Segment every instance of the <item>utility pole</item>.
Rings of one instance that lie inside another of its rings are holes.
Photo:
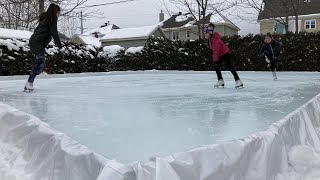
[[[81,34],[83,34],[83,29],[84,31],[83,24],[83,12],[81,10]]]

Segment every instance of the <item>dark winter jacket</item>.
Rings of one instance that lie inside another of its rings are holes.
[[[52,38],[51,38],[52,36],[54,40],[58,47],[61,48],[61,43],[60,39],[58,35],[57,26],[57,17],[55,18],[54,19],[52,23],[49,23],[46,13],[42,13],[44,14],[41,14],[39,24],[35,30],[29,41],[29,44],[31,51],[32,54],[42,54],[45,52],[45,48],[47,47],[50,42]]]
[[[273,41],[269,44],[270,43],[264,43],[261,48],[260,51],[260,56],[267,56],[269,59],[279,56],[279,55],[282,51],[283,50],[283,46],[282,43],[278,42],[274,40],[271,40]]]

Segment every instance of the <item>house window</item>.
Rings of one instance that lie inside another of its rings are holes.
[[[277,23],[274,23],[273,26],[273,32],[276,32],[277,30]]]
[[[308,3],[312,1],[310,0],[304,0],[304,2]]]
[[[308,29],[315,29],[316,27],[316,20],[306,20],[305,23],[305,28]]]
[[[190,31],[188,31],[190,30],[186,31],[186,38],[189,39],[190,39]]]
[[[179,40],[180,38],[179,32],[177,31],[173,31],[172,34],[172,40]]]

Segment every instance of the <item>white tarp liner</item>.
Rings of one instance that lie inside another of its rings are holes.
[[[23,158],[22,164],[26,163],[24,170],[30,179],[41,180],[45,179],[56,180],[89,180],[93,179],[104,180],[220,180],[274,180],[277,175],[287,172],[290,168],[288,162],[289,151],[295,146],[300,145],[306,145],[313,148],[316,152],[320,153],[320,94],[301,107],[278,122],[271,125],[267,131],[256,133],[244,139],[237,140],[215,145],[210,145],[192,150],[188,152],[178,153],[166,158],[154,158],[154,160],[146,163],[134,163],[126,166],[107,159],[94,153],[83,146],[78,144],[63,134],[49,129],[47,125],[31,115],[25,113],[8,106],[0,103],[0,144],[4,143],[15,146],[15,148],[20,149],[20,156],[16,155],[13,161]]]
[[[111,161],[100,155],[93,152],[86,147],[77,143],[62,133],[50,129],[47,124],[41,121],[33,116],[13,108],[0,102],[0,161],[0,179],[9,180],[13,179],[22,180],[93,180],[97,178],[103,168],[115,176],[121,176],[117,169],[124,166],[116,162]]]
[[[301,107],[278,122],[271,125],[267,131],[261,132],[248,136],[247,138],[228,142],[222,144],[205,146],[188,152],[178,153],[166,158],[155,158],[155,160],[144,164],[138,163],[134,164],[133,167],[136,174],[137,180],[222,180],[274,180],[277,174],[289,171],[288,156],[289,152],[293,146],[302,145],[306,145],[314,148],[316,152],[320,151],[320,94]]]

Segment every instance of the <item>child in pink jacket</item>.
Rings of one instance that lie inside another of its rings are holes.
[[[224,61],[228,69],[230,70],[234,77],[235,81],[235,88],[242,88],[243,84],[238,75],[235,69],[232,67],[230,54],[230,50],[223,42],[220,37],[219,33],[215,32],[214,31],[215,25],[211,22],[209,25],[205,27],[204,31],[205,35],[205,38],[208,39],[208,46],[212,49],[213,55],[212,53],[214,64],[215,70],[217,75],[218,81],[215,85],[215,87],[224,87],[224,81],[221,73],[220,66],[223,61]]]

